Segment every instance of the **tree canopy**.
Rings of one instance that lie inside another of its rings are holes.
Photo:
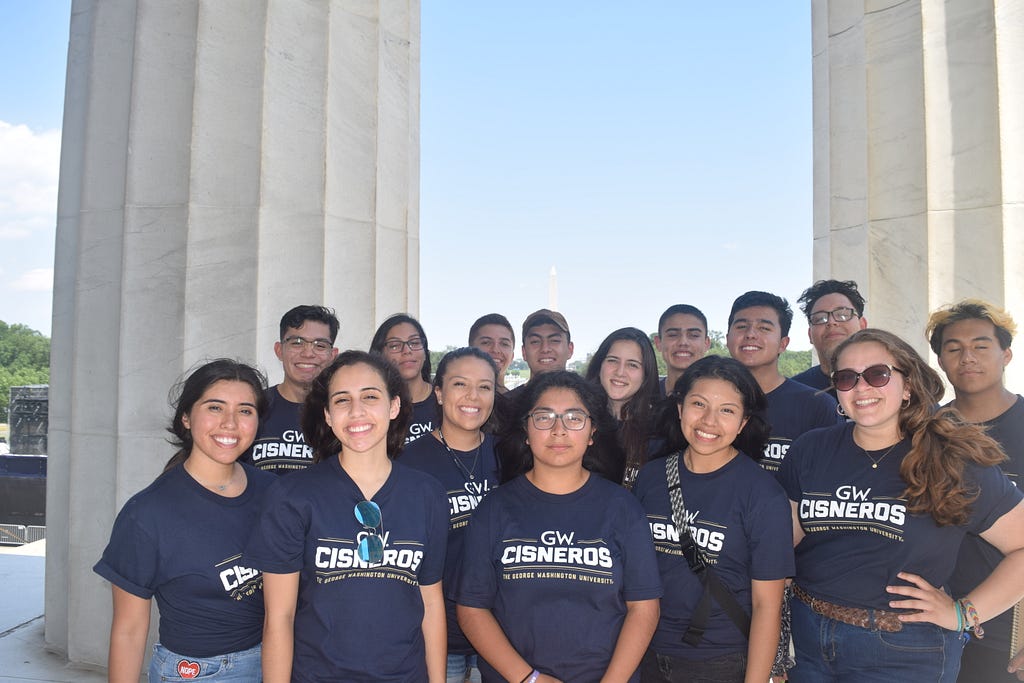
[[[36,384],[49,384],[50,339],[25,325],[17,324],[10,325],[0,320],[0,422],[7,422],[11,387]]]

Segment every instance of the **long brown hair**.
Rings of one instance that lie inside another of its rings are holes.
[[[831,360],[833,368],[838,368],[837,361],[845,349],[855,344],[873,342],[882,345],[893,358],[895,367],[903,371],[910,398],[900,409],[898,422],[901,437],[911,436],[911,448],[901,464],[900,474],[907,486],[904,492],[911,514],[929,514],[940,526],[961,525],[967,522],[971,505],[980,493],[977,486],[965,481],[964,470],[967,462],[987,467],[1002,462],[1006,457],[999,444],[986,435],[984,427],[966,422],[956,410],[949,408],[935,410],[945,391],[941,378],[908,343],[892,333],[880,329],[868,328],[857,332],[845,340],[834,350]]]
[[[367,365],[381,377],[385,384],[388,399],[400,398],[400,409],[398,415],[389,422],[386,443],[388,456],[393,459],[399,455],[403,447],[412,412],[412,406],[405,384],[396,368],[379,355],[356,350],[348,350],[343,352],[324,368],[313,382],[302,409],[300,421],[306,442],[314,451],[314,462],[318,463],[336,455],[342,450],[341,442],[324,419],[329,400],[329,386],[334,374],[341,368],[361,364]]]
[[[248,384],[253,389],[257,414],[262,418],[266,409],[266,379],[261,371],[245,363],[230,358],[219,358],[205,363],[197,367],[184,379],[179,381],[171,390],[170,402],[174,409],[174,415],[167,430],[171,435],[169,442],[178,449],[163,468],[164,473],[187,460],[193,447],[193,440],[190,429],[184,426],[183,419],[211,386],[220,381],[236,381]]]

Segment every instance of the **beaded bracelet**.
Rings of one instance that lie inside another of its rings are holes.
[[[981,639],[984,637],[984,630],[981,625],[980,617],[976,608],[972,602],[966,598],[961,598],[957,602],[963,612],[963,616],[964,620],[967,624],[967,629],[973,632],[976,638]]]

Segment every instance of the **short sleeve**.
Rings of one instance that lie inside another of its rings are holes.
[[[775,481],[767,481],[764,486],[758,490],[760,495],[756,505],[752,507],[749,542],[751,564],[750,579],[763,581],[783,579],[795,575],[795,560],[793,542],[792,508],[786,494]],[[788,459],[782,463],[784,468]]]
[[[623,517],[629,520],[624,534],[625,544],[623,548],[623,598],[626,602],[661,598],[663,592],[653,539],[644,509],[636,499],[627,498]]]
[[[799,468],[806,442],[805,437],[798,437],[790,447],[776,475],[777,480],[791,501],[799,501],[802,495],[799,473]]]
[[[424,558],[418,573],[418,581],[420,585],[432,585],[443,578],[448,539],[448,517],[447,497],[439,484],[432,478],[428,482],[427,491],[423,494],[429,508],[427,517],[428,523],[427,533],[428,545],[424,553]]]
[[[264,572],[279,574],[287,574],[302,571],[304,564],[304,552],[309,520],[308,502],[290,495],[291,489],[284,485],[288,478],[282,478],[272,483],[267,492],[264,507],[249,538],[245,553],[249,562],[256,568]]]
[[[158,543],[156,539],[144,530],[140,517],[141,511],[138,499],[133,499],[128,502],[117,516],[111,534],[110,540],[100,560],[93,568],[96,573],[120,588],[140,598],[151,599],[156,589],[157,578],[160,567]]]
[[[473,514],[467,527],[462,556],[457,573],[451,597],[459,604],[470,607],[492,609],[497,590],[497,574],[491,558],[495,534],[495,519],[500,506],[495,504],[503,489],[500,488],[485,499]]]
[[[980,534],[987,530],[1001,517],[1018,505],[1024,496],[1021,492],[998,466],[985,467],[969,466],[967,473],[977,484],[980,489],[978,497],[971,506],[971,516],[968,529],[975,534]]]

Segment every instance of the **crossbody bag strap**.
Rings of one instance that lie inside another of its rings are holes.
[[[745,610],[740,606],[732,592],[726,587],[712,570],[700,549],[694,542],[684,515],[685,504],[682,495],[679,473],[679,452],[666,457],[666,479],[672,511],[672,517],[683,553],[691,570],[699,579],[704,589],[703,593],[692,617],[683,641],[692,646],[696,646],[702,638],[710,615],[710,597],[714,599],[744,636],[749,638],[751,619]]]

